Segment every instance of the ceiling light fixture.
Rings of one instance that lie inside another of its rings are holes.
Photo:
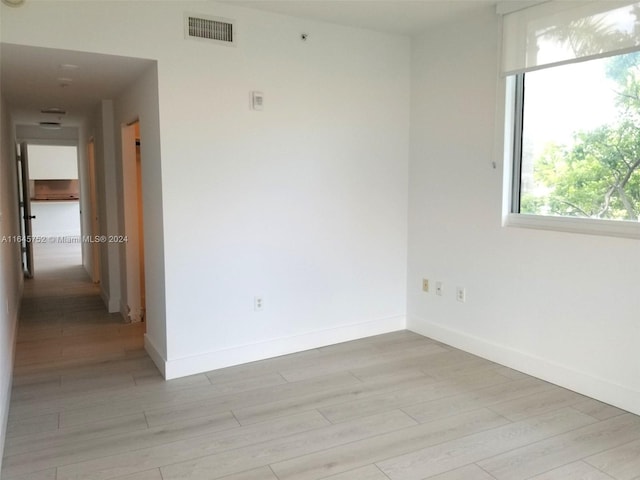
[[[56,107],[49,107],[51,108],[47,108],[41,109],[41,113],[45,114],[49,114],[66,115],[67,111],[62,108]]]
[[[77,70],[80,68],[78,65],[67,63],[69,64],[60,64],[59,67],[62,70],[72,71]]]
[[[18,7],[25,3],[23,2],[26,0],[1,0],[3,1],[1,2],[10,7]]]
[[[59,130],[63,127],[62,126],[60,122],[40,122],[39,124],[41,128],[49,130]]]

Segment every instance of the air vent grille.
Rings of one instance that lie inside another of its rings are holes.
[[[188,14],[185,17],[185,33],[187,38],[200,39],[230,44],[234,44],[234,23],[226,19],[206,17],[198,15],[198,16]]]

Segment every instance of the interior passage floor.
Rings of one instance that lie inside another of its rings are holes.
[[[119,316],[106,313],[96,287],[89,282],[81,267],[60,263],[26,284],[18,340],[16,365],[2,480],[128,479],[137,480],[211,479],[240,480],[423,480],[612,480],[640,480],[640,417],[406,331],[401,331],[164,382],[141,346],[144,325],[124,324]]]

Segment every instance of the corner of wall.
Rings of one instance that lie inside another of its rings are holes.
[[[144,347],[146,351],[164,378],[168,380],[166,373],[167,361],[156,346],[149,336],[150,335],[145,334],[144,339]]]
[[[101,282],[100,294],[103,301],[108,310],[109,313],[116,313],[121,312],[121,307],[119,298],[111,297],[105,289]]]
[[[180,358],[172,359],[164,361],[162,370],[166,379],[171,379],[245,363],[261,360],[311,349],[406,329],[406,317],[401,315],[393,317],[364,322],[287,337],[233,347],[221,350]],[[147,348],[155,363],[160,368],[158,361]],[[149,338],[145,337],[145,348]],[[155,349],[156,355],[162,358]]]
[[[410,316],[407,320],[407,329],[414,332],[462,350],[543,380],[580,393],[631,412],[640,415],[640,392],[588,373],[532,354],[528,352],[488,341],[461,331],[449,328],[416,316]]]

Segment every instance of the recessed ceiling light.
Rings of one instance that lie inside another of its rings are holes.
[[[41,113],[46,114],[52,114],[65,115],[67,111],[62,108],[56,107],[51,107],[49,108],[45,108],[41,110]]]
[[[61,87],[66,87],[70,85],[73,81],[73,79],[71,78],[65,77],[61,77],[57,79]]]
[[[21,6],[24,2],[26,0],[2,0],[2,3],[11,7],[17,7]]]
[[[41,128],[51,130],[58,130],[62,128],[62,126],[60,122],[40,122],[39,124]]]

